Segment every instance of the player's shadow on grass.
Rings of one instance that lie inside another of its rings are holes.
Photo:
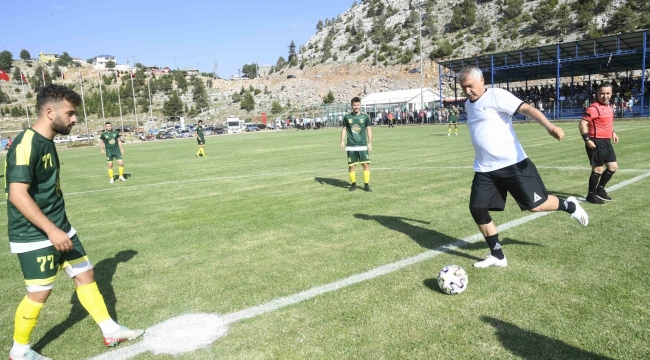
[[[554,339],[541,335],[489,316],[483,316],[481,320],[491,325],[495,328],[497,337],[503,346],[507,350],[523,359],[530,360],[562,359],[583,360],[611,360],[611,358],[583,350],[559,340]]]
[[[336,187],[347,188],[351,185],[350,184],[349,182],[338,179],[330,178],[315,177],[315,181],[316,181],[321,184],[325,184],[330,185]]]
[[[117,299],[112,284],[112,280],[117,268],[118,264],[127,262],[139,253],[133,250],[126,250],[118,253],[112,258],[105,259],[94,265],[94,271],[95,279],[101,294],[102,294],[110,316],[117,321],[116,307]],[[50,343],[55,340],[67,330],[88,316],[88,313],[81,304],[75,292],[71,298],[72,307],[67,319],[50,329],[36,344],[32,346],[38,353]]]
[[[562,192],[557,191],[547,190],[548,194],[557,196],[558,197],[566,199],[567,198],[571,196],[573,196],[577,198],[584,197],[584,194],[573,194]]]
[[[127,173],[123,174],[124,178],[128,180],[131,176],[131,174]],[[114,175],[113,177],[114,181],[118,181],[119,179],[119,175]]]

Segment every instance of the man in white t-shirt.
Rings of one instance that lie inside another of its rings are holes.
[[[564,135],[562,129],[552,124],[541,112],[505,90],[495,88],[485,89],[482,71],[474,66],[467,66],[459,72],[458,79],[467,98],[465,109],[468,117],[467,122],[472,143],[475,149],[474,174],[469,205],[471,213],[492,252],[485,260],[474,263],[475,267],[483,268],[491,266],[504,267],[508,265],[498,239],[498,231],[488,211],[502,211],[505,207],[507,193],[511,194],[521,209],[533,212],[564,210],[585,227],[588,223],[588,216],[574,196],[565,200],[548,194],[541,178],[534,165],[527,157],[517,138],[512,125],[511,116],[520,113],[542,125],[550,135],[561,141]]]

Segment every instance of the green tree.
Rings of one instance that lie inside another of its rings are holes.
[[[632,32],[636,29],[639,18],[636,12],[632,10],[628,3],[621,6],[613,13],[609,22],[609,29],[612,34],[620,33]]]
[[[324,96],[323,103],[325,104],[329,104],[334,103],[335,99],[333,92],[330,89],[329,91],[325,97]]]
[[[324,26],[323,22],[321,21],[323,20],[319,20],[319,21],[316,26],[317,32],[319,32],[323,30]]]
[[[231,95],[232,102],[235,103],[240,102],[242,98],[242,94],[241,96],[240,94],[236,92]]]
[[[435,60],[445,58],[451,55],[452,54],[454,49],[452,45],[449,41],[445,39],[436,44],[435,49],[430,53],[429,57],[431,60]]]
[[[520,15],[522,13],[523,9],[523,5],[524,1],[522,0],[504,0],[504,5],[503,14],[506,19],[513,19]]]
[[[52,74],[55,78],[61,77],[61,71],[58,65],[56,63],[53,67]]]
[[[35,70],[34,75],[30,79],[30,84],[33,90],[37,92],[43,87],[52,84],[52,77],[50,73],[39,65]],[[45,85],[43,80],[43,76],[45,76]]]
[[[4,70],[5,72],[9,72],[11,67],[12,67],[12,58],[13,56],[11,52],[7,50],[3,50],[5,51],[0,52],[0,69]]]
[[[188,87],[188,83],[185,77],[181,71],[173,71],[173,77],[176,82],[178,88],[184,90],[182,91],[186,91]]]
[[[30,60],[31,58],[30,52],[25,49],[22,49],[20,53],[20,58],[23,60]]]
[[[286,67],[287,62],[282,56],[280,56],[277,61],[276,64],[276,70],[281,70],[285,65]]]
[[[114,61],[110,60],[107,62],[106,62],[105,66],[107,69],[111,69],[115,68],[116,64]]]
[[[253,79],[257,77],[257,65],[253,63],[254,64],[245,64],[242,68],[242,73],[244,73],[244,75],[250,79]]]
[[[240,108],[245,110],[249,112],[255,109],[255,104],[253,96],[250,92],[246,92],[242,97],[240,104]]]
[[[169,99],[163,103],[163,116],[179,116],[183,114],[183,105],[182,101],[174,91]]]
[[[284,110],[281,104],[276,100],[275,100],[272,102],[271,111],[272,114],[278,114],[282,112]]]
[[[296,46],[294,41],[292,40],[289,46],[288,45],[289,49],[288,55],[289,53],[288,59],[291,64],[292,60],[296,57]]]
[[[15,67],[12,77],[13,80],[17,81],[21,81],[21,71],[19,67]]]
[[[72,62],[73,64],[73,60],[72,58],[67,52],[63,52],[63,54],[59,57],[55,63],[60,66],[68,67]]]
[[[471,27],[475,23],[476,19],[476,2],[473,0],[463,0],[461,3],[454,6],[451,20],[449,24],[449,29],[452,31],[456,31],[462,29]]]

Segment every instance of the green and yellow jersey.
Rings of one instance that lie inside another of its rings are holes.
[[[204,130],[202,125],[198,125],[196,128],[197,138],[202,141],[204,141]]]
[[[355,115],[351,113],[346,114],[343,119],[343,124],[346,128],[347,134],[347,147],[367,146],[367,129],[371,124],[370,118],[368,114],[361,112],[359,114]]]
[[[5,191],[7,195],[8,234],[12,252],[20,252],[15,250],[16,248],[32,250],[39,249],[51,245],[46,234],[40,229],[36,227],[21,214],[8,197],[12,184],[17,183],[29,183],[28,192],[39,208],[58,228],[66,232],[72,230],[65,211],[65,205],[59,179],[60,167],[58,155],[53,141],[47,138],[30,128],[17,136],[5,159]],[[26,243],[35,243],[31,245]]]
[[[104,144],[105,149],[107,154],[121,154],[119,145],[120,137],[118,131],[113,130],[111,131],[105,131],[101,134],[100,139]]]

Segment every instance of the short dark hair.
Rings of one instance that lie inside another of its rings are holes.
[[[105,125],[107,125],[111,124],[110,120],[109,122],[108,120],[106,123],[105,121]]]
[[[59,102],[66,100],[74,106],[78,106],[82,101],[81,97],[74,91],[64,86],[54,84],[50,84],[40,89],[37,95],[36,107],[39,114],[45,109],[45,105],[49,103],[55,102]]]
[[[605,82],[603,83],[601,83],[597,88],[597,90],[600,90],[602,88],[608,87],[613,89],[613,87],[611,83]]]
[[[360,103],[361,101],[362,100],[358,97],[353,97],[351,100],[351,104],[356,103]]]
[[[202,123],[202,120],[198,120],[198,123]]]

